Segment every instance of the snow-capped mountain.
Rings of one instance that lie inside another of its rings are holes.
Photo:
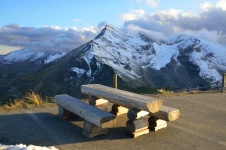
[[[24,49],[17,50],[9,53],[0,57],[0,61],[3,63],[8,64],[22,62],[26,61],[31,62],[42,63],[46,64],[51,62],[65,55],[67,53],[65,52],[45,52],[23,48]]]
[[[226,70],[226,46],[208,41],[200,39],[192,35],[180,35],[166,40],[156,41],[143,34],[127,34],[108,25],[107,25],[97,37],[93,41],[92,51],[98,61],[111,67],[122,77],[127,80],[135,81],[143,85],[147,84],[153,86],[178,86],[192,86],[199,85],[198,82],[188,85],[183,78],[187,76],[188,81],[197,75],[190,75],[196,72],[199,77],[203,78],[208,83],[214,85],[214,84],[219,85],[221,82],[221,72]],[[157,81],[151,82],[153,76],[158,77],[155,79],[161,81]],[[165,84],[159,83],[165,80]],[[194,68],[190,69],[192,65]],[[184,74],[184,77],[180,76]],[[191,64],[191,66],[187,64]]]
[[[226,46],[201,39],[191,35],[182,34],[165,40],[155,40],[149,35],[138,33],[128,34],[109,25],[107,25],[95,39],[65,54],[59,53],[50,53],[38,52],[26,49],[15,51],[9,54],[0,57],[0,61],[6,64],[0,63],[0,85],[3,85],[0,89],[0,94],[11,98],[21,95],[25,92],[32,90],[45,96],[52,96],[59,94],[66,93],[75,97],[81,97],[80,89],[81,85],[94,83],[103,84],[108,86],[112,86],[112,77],[115,72],[125,81],[120,80],[118,85],[125,85],[126,88],[143,86],[150,87],[176,87],[180,89],[186,87],[204,87],[208,86],[221,85],[221,73],[226,71]],[[37,65],[34,63],[40,63],[45,65]],[[22,61],[26,63],[13,63]]]

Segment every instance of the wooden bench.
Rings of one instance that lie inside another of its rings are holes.
[[[148,96],[138,94],[113,88],[98,84],[88,84],[86,85],[82,85],[81,88],[81,92],[90,96],[91,102],[91,103],[95,104],[94,100],[98,100],[98,98],[107,100],[112,103],[114,104],[112,108],[112,109],[120,111],[121,107],[122,106],[128,108],[129,110],[130,111],[126,112],[129,119],[129,120],[126,124],[127,128],[127,132],[130,136],[135,137],[137,137],[143,134],[149,133],[148,127],[151,131],[156,131],[162,128],[168,127],[167,126],[166,121],[171,121],[176,120],[179,118],[180,112],[177,108],[168,107],[166,106],[162,106],[163,101],[157,98],[155,98]],[[152,116],[149,118],[145,116],[147,116]]]
[[[163,101],[157,98],[155,98],[148,96],[137,94],[130,92],[117,89],[98,84],[89,84],[85,85],[81,85],[81,92],[88,95],[108,100],[109,102],[122,106],[129,108],[135,108],[140,111],[141,110],[149,112],[149,115],[160,119],[168,121],[172,121],[178,119],[180,114],[179,110],[176,108],[169,107],[165,106],[162,106]],[[136,112],[131,111],[131,115],[132,114],[136,116]]]
[[[83,125],[83,129],[82,133],[87,137],[91,138],[98,135],[103,134],[107,134],[107,130],[106,128],[112,127],[116,122],[115,115],[99,109],[98,108],[83,102],[78,99],[72,97],[68,95],[64,94],[65,95],[56,95],[54,98],[55,102],[57,103],[59,108],[59,112],[58,116],[61,118],[64,118],[64,115],[71,115],[70,112],[75,114],[79,116],[85,120]]]
[[[113,88],[98,84],[89,84],[87,85],[82,85],[81,88],[81,92],[88,95],[93,96],[100,98],[105,99],[115,104],[129,108],[136,108],[141,110],[145,110],[152,113],[158,112],[160,110],[163,101],[159,99],[145,96],[143,95],[137,94],[130,92],[117,89]]]

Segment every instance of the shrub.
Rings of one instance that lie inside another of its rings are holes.
[[[34,93],[34,91],[29,92],[31,93],[26,93],[24,97],[24,100],[31,104],[33,104],[38,105],[43,103],[43,101],[40,95]]]

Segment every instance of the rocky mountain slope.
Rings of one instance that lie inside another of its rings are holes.
[[[27,61],[31,63],[31,62],[35,62],[41,64],[46,64],[51,62],[65,55],[67,53],[65,52],[45,52],[33,50],[32,49],[22,48],[24,49],[17,50],[10,53],[6,55],[1,56],[0,58],[0,62],[4,63],[2,64],[6,64],[21,63]]]
[[[115,71],[124,81],[119,80],[121,85],[126,84],[133,87],[147,86],[150,87],[178,87],[176,88],[192,87],[217,86],[221,84],[221,73],[226,71],[226,46],[219,44],[203,40],[191,35],[181,35],[165,40],[156,41],[149,35],[139,33],[135,34],[131,34],[123,32],[107,24],[105,27],[95,39],[65,54],[45,54],[41,52],[34,54],[35,52],[26,49],[22,51],[16,51],[0,58],[0,67],[2,71],[0,71],[1,80],[0,81],[0,94],[16,97],[22,95],[26,91],[32,90],[43,95],[51,96],[64,93],[77,97],[81,97],[80,88],[81,84],[97,83],[112,86],[112,76]],[[52,59],[59,57],[58,59]]]
[[[113,68],[117,74],[132,84],[136,84],[137,86],[144,85],[155,87],[169,86],[189,87],[209,85],[221,85],[221,73],[226,70],[226,46],[197,38],[192,35],[180,35],[166,40],[156,41],[143,34],[132,35],[124,33],[107,25],[97,37],[93,40],[93,48],[92,50],[97,60]]]
[[[66,54],[67,53],[43,52],[27,49],[21,49],[12,52],[6,55],[1,55],[0,58],[0,102],[5,100],[6,99],[13,99],[16,97],[22,96],[26,90],[27,91],[32,90],[32,87],[28,87],[34,84],[34,82],[32,82],[28,85],[27,85],[20,79],[30,74],[35,73],[36,71],[41,69],[46,65],[50,63],[55,61]]]

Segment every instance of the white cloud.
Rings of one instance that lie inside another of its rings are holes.
[[[20,27],[19,25],[15,24],[10,24],[12,25],[8,25],[1,27],[0,28],[0,45],[16,46],[29,48],[39,50],[61,51],[69,51],[85,43],[94,38],[98,34],[101,29],[102,28],[94,27],[95,26],[80,28],[73,27],[71,28],[62,28],[58,26],[47,26],[39,28],[25,27]]]
[[[207,1],[205,3],[201,4],[201,8],[206,11],[209,11],[211,9],[217,9],[215,8],[221,9],[225,11],[226,11],[226,0],[221,0],[219,1],[214,5]]]
[[[163,11],[158,11],[154,13],[148,14],[141,10],[137,11],[131,11],[121,16],[124,20],[124,28],[132,29],[133,28],[139,29],[142,31],[151,31],[148,33],[157,33],[162,36],[162,35],[169,36],[183,32],[187,32],[195,34],[200,37],[213,41],[226,41],[225,36],[226,38],[226,0],[219,0],[216,4],[212,4],[208,2],[206,2],[201,5],[202,11],[198,12],[187,11],[175,9],[171,9]]]
[[[220,0],[217,4],[216,2],[216,7],[219,8],[220,8],[225,11],[226,11],[226,0]]]
[[[202,29],[198,31],[193,34],[197,35],[197,37],[199,37],[203,39],[209,40],[210,41],[219,42],[220,40],[221,33],[220,33],[216,31],[209,31],[205,29]]]
[[[63,30],[58,26],[51,26],[52,29],[57,30]]]
[[[124,29],[128,31],[126,32],[135,33],[142,33],[146,35],[147,36],[148,36],[153,39],[157,40],[164,39],[165,37],[165,35],[161,32],[157,32],[149,30],[144,29],[138,26],[131,24],[132,25],[128,25],[127,28]]]
[[[146,4],[151,7],[156,7],[158,4],[158,0],[135,0],[138,2],[142,2]]]
[[[213,7],[213,6],[210,2],[206,1],[205,3],[201,4],[201,8],[206,11],[207,11]]]
[[[132,10],[128,13],[126,13],[121,16],[121,17],[124,21],[133,20],[137,19],[144,16],[145,12],[144,10]]]

